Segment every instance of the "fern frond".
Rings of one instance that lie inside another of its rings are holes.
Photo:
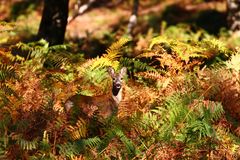
[[[159,57],[161,52],[165,52],[163,48],[161,46],[161,50],[160,48],[159,50],[155,52],[154,49],[152,52],[151,50],[143,52],[144,53],[140,54],[134,58],[148,58]]]
[[[149,79],[156,80],[163,78],[163,76],[159,73],[154,72],[150,71],[148,72],[141,72],[136,75],[139,76]]]
[[[19,98],[18,94],[9,86],[5,84],[1,84],[3,85],[0,85],[1,88],[0,91],[3,91],[4,94],[7,95],[11,96],[12,95],[16,97],[17,98]]]
[[[17,73],[16,73],[15,69],[11,66],[3,64],[0,64],[0,82],[2,82],[8,79],[18,79]]]
[[[81,118],[79,118],[76,124],[76,126],[68,126],[67,130],[73,140],[76,140],[84,138],[87,136],[87,125],[85,121]]]
[[[77,156],[85,152],[83,151],[87,151],[88,148],[92,149],[98,146],[101,142],[100,138],[98,137],[95,137],[91,138],[83,139],[76,141],[72,142],[68,142],[64,144],[58,145],[58,147],[60,150],[60,154],[64,156],[72,159]]]
[[[185,43],[187,42],[183,42],[173,39],[169,39],[163,36],[160,36],[153,39],[150,45],[150,49],[152,49],[153,46],[157,44],[165,45],[166,47],[166,45],[170,47],[172,51],[176,53],[181,59],[188,62],[190,59],[191,58],[207,58],[203,53],[205,50],[205,48],[200,47],[196,45]]]
[[[106,50],[107,54],[103,54],[103,56],[101,57],[99,57],[89,60],[81,66],[80,70],[79,70],[80,72],[85,70],[88,69],[95,70],[93,69],[102,68],[108,66],[113,66],[115,69],[117,65],[118,67],[118,63],[117,58],[121,57],[121,53],[120,50],[128,41],[129,43],[129,39],[125,38],[121,38],[120,40],[116,42]]]
[[[228,57],[233,54],[233,50],[232,52],[229,48],[227,48],[226,44],[221,41],[211,37],[208,38],[206,38],[202,40],[204,41],[200,42],[200,45],[207,48],[207,50],[214,51],[217,55],[224,54],[222,55]]]
[[[70,63],[67,58],[63,55],[57,54],[50,54],[47,58],[44,63],[44,65],[46,68],[55,69],[62,69],[63,67],[64,66],[70,64]]]
[[[24,150],[29,150],[27,151],[37,149],[38,145],[38,141],[36,139],[31,141],[23,139],[24,138],[19,137],[18,139],[17,137],[17,144]]]
[[[117,128],[113,130],[114,134],[118,137],[125,146],[127,150],[127,152],[129,156],[129,158],[133,157],[134,155],[135,157],[136,151],[135,147],[132,141],[123,133],[122,129],[121,129],[117,127],[115,127]]]
[[[105,54],[102,56],[110,60],[111,61],[113,61],[120,57],[121,57],[120,50],[122,47],[130,41],[131,40],[125,37],[122,37],[122,38],[118,40],[118,41],[114,43],[106,50],[107,54]]]
[[[132,141],[128,138],[127,137],[124,133],[120,127],[116,126],[112,127],[114,128],[108,129],[106,134],[102,140],[99,146],[98,145],[98,150],[101,154],[102,153],[111,141],[115,138],[119,138],[120,141],[125,145],[127,153],[129,158],[133,157],[136,153],[136,149]]]
[[[104,54],[103,56],[91,59],[84,63],[79,67],[78,66],[77,70],[79,74],[78,77],[83,77],[84,82],[86,82],[90,83],[95,86],[101,87],[102,88],[106,86],[107,80],[106,82],[107,76],[106,71],[106,67],[111,66],[116,69],[118,68],[119,64],[120,63],[116,60],[121,56],[120,48],[124,46],[123,45],[127,43],[129,40],[125,38],[121,39],[112,45],[107,51],[107,54]]]
[[[125,57],[120,59],[120,63],[124,66],[128,67],[131,70],[129,71],[134,70],[134,72],[141,71],[150,71],[157,72],[155,68],[151,66],[146,62],[143,62],[138,59],[131,58],[127,58]]]
[[[95,137],[91,138],[83,139],[80,141],[76,143],[82,143],[83,145],[84,146],[89,148],[92,149],[100,145],[102,140],[98,137]]]
[[[237,72],[238,74],[240,71],[240,53],[239,53],[232,55],[230,59],[231,60],[229,60],[225,62],[227,69],[233,70]]]
[[[72,159],[76,156],[80,154],[80,151],[76,144],[76,143],[67,142],[67,143],[59,145],[58,146],[60,155],[64,155],[62,156]]]

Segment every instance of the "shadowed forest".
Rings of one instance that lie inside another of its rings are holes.
[[[183,160],[199,159],[220,160],[240,160],[240,2],[235,0],[0,0],[0,160],[7,160]]]

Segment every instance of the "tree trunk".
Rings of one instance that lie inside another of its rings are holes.
[[[240,0],[227,0],[228,18],[227,16],[228,24],[230,28],[233,32],[240,31]]]
[[[128,34],[132,34],[133,28],[136,26],[137,22],[138,10],[139,4],[139,0],[134,0],[133,3],[132,14],[130,18],[129,19],[128,28],[128,32],[127,30]]]
[[[42,38],[49,42],[50,45],[54,45],[61,44],[64,42],[64,37],[66,29],[67,24],[68,12],[68,6],[69,0],[44,0],[44,7],[41,21],[38,33],[38,38],[40,39]]]

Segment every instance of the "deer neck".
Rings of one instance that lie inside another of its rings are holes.
[[[122,86],[121,88],[117,89],[119,88],[113,88],[112,91],[112,97],[117,104],[119,104],[121,102],[122,98]]]

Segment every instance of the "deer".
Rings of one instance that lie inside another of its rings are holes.
[[[121,68],[118,74],[112,67],[108,67],[108,69],[107,70],[112,80],[112,90],[110,94],[105,94],[97,96],[86,96],[78,94],[75,95],[69,98],[65,103],[65,109],[67,113],[71,113],[74,109],[78,111],[77,114],[81,113],[81,116],[86,116],[84,117],[89,118],[94,117],[92,116],[96,114],[102,119],[106,119],[117,115],[119,102],[120,103],[122,100],[123,80],[124,76],[125,76],[127,71],[126,67]]]

